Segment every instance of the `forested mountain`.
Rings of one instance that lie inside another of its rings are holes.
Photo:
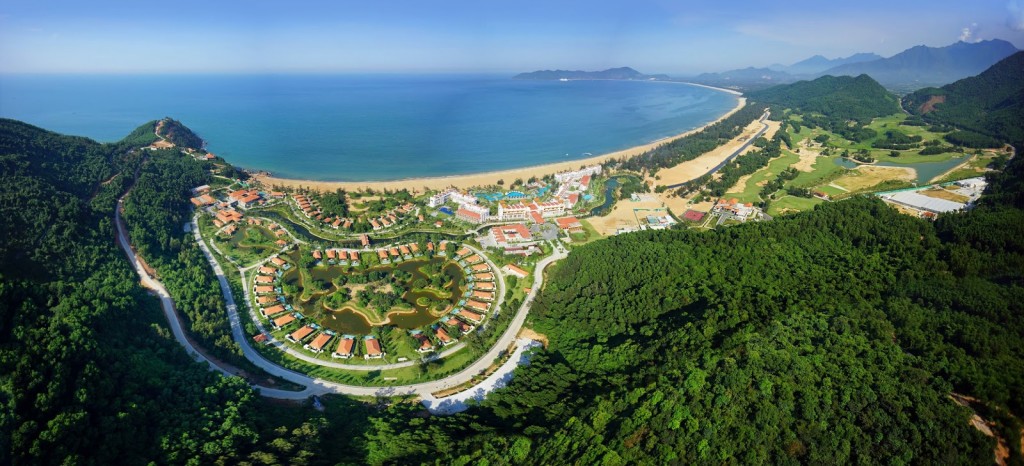
[[[841,76],[824,76],[811,81],[802,81],[791,84],[777,86],[748,94],[752,101],[769,104],[777,108],[772,113],[779,116],[783,113],[779,110],[788,108],[806,114],[819,114],[824,116],[836,126],[843,126],[849,121],[866,124],[876,117],[893,114],[900,111],[897,98],[866,74],[855,77]]]
[[[204,141],[189,128],[177,121],[168,117],[163,119],[156,123],[156,129],[159,134],[175,145],[182,148],[201,149]]]
[[[866,73],[889,89],[910,90],[931,86],[939,86],[967,77],[975,75],[1017,51],[1011,43],[996,39],[974,43],[960,42],[944,47],[915,46],[891,57],[872,61],[842,65],[821,72],[821,74],[837,76],[841,75],[854,76]]]
[[[0,209],[6,221],[0,244],[0,464],[244,464],[316,463],[312,451],[329,456],[350,447],[362,428],[363,406],[340,400],[349,415],[343,423],[321,414],[298,417],[288,410],[262,403],[242,379],[219,377],[193,361],[172,338],[157,302],[138,285],[138,278],[114,242],[113,215],[117,198],[132,185],[136,168],[145,163],[138,148],[151,142],[142,136],[153,128],[152,121],[118,144],[99,144],[85,138],[58,135],[17,121],[0,119]],[[144,151],[151,157],[191,161],[175,151]],[[333,464],[346,459],[336,456],[324,461]],[[182,176],[173,172],[156,172],[163,176]]]
[[[1024,52],[1017,52],[976,76],[964,79],[942,87],[922,89],[904,98],[904,107],[932,123],[952,126],[986,136],[977,142],[990,146],[996,143],[992,138],[1018,143],[1024,142],[1024,56]],[[968,141],[960,141],[961,144],[970,145]],[[962,134],[953,137],[970,137]]]
[[[598,71],[582,71],[578,70],[574,71],[562,70],[543,70],[517,74],[513,79],[530,80],[548,80],[571,79],[585,80],[590,79],[619,80],[631,80],[668,79],[666,75],[645,75],[629,67],[621,67]]]

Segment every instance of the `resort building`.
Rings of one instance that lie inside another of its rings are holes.
[[[216,214],[216,220],[218,220],[223,224],[228,224],[239,221],[243,218],[242,214],[232,209],[225,209],[219,210]]]
[[[494,284],[491,282],[478,282],[474,284],[474,289],[484,291],[491,291],[495,290]]]
[[[382,349],[380,343],[375,337],[371,336],[367,336],[364,341],[366,348],[366,354],[364,354],[364,359],[376,359],[383,358],[386,354]]]
[[[464,204],[456,211],[455,216],[458,218],[471,223],[477,223],[477,224],[486,222],[489,218],[489,209],[485,206],[480,206],[468,204]]]
[[[754,207],[752,203],[740,203],[738,199],[733,198],[728,200],[724,199],[720,199],[713,208],[711,212],[723,215],[728,215],[737,220],[743,222],[751,218],[756,219],[760,216],[760,209]]]
[[[286,336],[286,339],[295,343],[299,343],[310,335],[315,331],[315,328],[310,325],[306,325]]]
[[[466,306],[475,310],[482,312],[486,312],[489,308],[489,303],[486,303],[472,299],[467,301]]]
[[[278,301],[276,296],[259,296],[257,300],[258,305],[262,307],[277,303]]]
[[[417,348],[417,352],[421,353],[425,353],[430,352],[434,350],[434,345],[426,335],[419,331],[415,331],[411,336],[419,343],[419,347]]]
[[[286,309],[282,304],[279,304],[262,309],[261,308],[261,312],[264,318],[269,318],[272,316],[286,311]]]
[[[442,345],[442,346],[446,346],[456,342],[456,340],[451,337],[443,327],[437,326],[434,330],[435,335]]]
[[[555,181],[559,183],[567,183],[576,180],[580,180],[585,176],[593,176],[601,174],[602,170],[602,165],[592,165],[578,170],[558,173],[554,175]]]
[[[338,358],[347,359],[352,357],[355,345],[355,339],[350,336],[343,336],[339,342],[332,356],[334,358]]]
[[[480,300],[489,301],[493,301],[495,297],[493,291],[476,290],[472,292],[472,298]]]
[[[274,281],[274,277],[270,276],[262,275],[260,275],[256,277],[255,282],[257,284],[272,284]]]
[[[461,309],[458,314],[459,316],[472,322],[476,324],[480,323],[483,319],[483,315],[479,313],[466,309]]]
[[[286,261],[277,256],[276,256],[272,258],[271,257],[270,262],[279,267],[286,265]]]
[[[274,287],[269,285],[265,285],[261,286],[255,286],[254,289],[254,293],[257,294],[263,294],[274,293],[275,291]]]
[[[493,274],[489,273],[477,273],[473,275],[474,280],[479,281],[493,281],[494,279]]]
[[[461,334],[465,334],[474,329],[475,327],[453,316],[444,323],[450,327],[457,329]]]
[[[308,344],[303,347],[315,353],[321,353],[331,339],[331,335],[327,333],[320,333]]]
[[[215,204],[217,201],[212,197],[208,194],[203,194],[203,195],[196,197],[190,199],[194,206],[199,207]]]
[[[194,196],[195,195],[206,194],[210,192],[211,187],[208,185],[203,185],[195,187],[191,191]]]
[[[489,235],[498,247],[505,248],[512,244],[518,243],[529,242],[533,240],[532,235],[526,225],[521,223],[516,224],[497,226],[490,229]]]
[[[272,325],[274,329],[279,329],[297,320],[293,314],[289,314],[278,318],[272,321]]]
[[[490,270],[490,266],[480,263],[482,264],[477,264],[472,266],[471,269],[474,273],[479,273],[486,272]]]
[[[507,274],[515,276],[519,278],[524,278],[530,273],[525,270],[519,267],[512,264],[508,264],[501,269]]]
[[[243,190],[245,189],[232,192],[228,195],[229,200],[236,203],[240,208],[248,208],[255,205],[261,201],[261,196],[257,190]]]
[[[516,221],[527,220],[529,215],[530,209],[527,205],[522,203],[512,204],[508,204],[503,201],[498,203],[498,211],[497,215],[499,221]]]

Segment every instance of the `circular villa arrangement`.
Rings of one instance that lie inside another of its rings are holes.
[[[432,242],[398,244],[379,249],[311,248],[304,245],[290,252],[273,256],[259,266],[251,284],[260,323],[272,338],[318,359],[344,359],[348,363],[360,365],[410,360],[458,343],[459,338],[472,332],[496,310],[498,293],[495,272],[482,254],[464,246],[456,250],[453,243],[442,241],[436,245]]]

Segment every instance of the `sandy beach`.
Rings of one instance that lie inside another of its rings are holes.
[[[422,192],[426,190],[439,190],[451,186],[464,189],[476,186],[496,185],[498,180],[503,180],[508,185],[518,178],[526,180],[534,176],[539,177],[624,157],[631,157],[648,151],[654,148],[697,132],[732,115],[746,104],[745,97],[738,97],[736,107],[718,119],[701,127],[647,144],[584,159],[513,169],[476,174],[458,175],[443,177],[415,178],[405,180],[342,182],[289,179],[259,174],[252,176],[265,187],[270,188],[279,187],[312,189],[323,191],[333,191],[339,189],[350,191],[366,189],[381,190],[393,190],[408,189],[413,192]]]

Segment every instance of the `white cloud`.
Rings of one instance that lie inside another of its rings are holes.
[[[978,23],[972,23],[971,25],[962,28],[960,33],[959,40],[965,42],[978,42],[982,39],[978,36],[979,28]]]

